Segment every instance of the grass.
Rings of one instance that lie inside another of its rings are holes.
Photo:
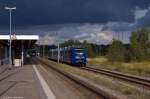
[[[57,68],[69,73],[75,74],[86,78],[98,84],[106,87],[117,92],[125,95],[131,98],[132,99],[150,99],[150,91],[149,91],[145,93],[142,93],[144,92],[140,90],[142,89],[138,90],[135,88],[134,88],[127,84],[111,78],[108,78],[108,77],[97,74],[90,72],[86,71],[76,68],[69,66],[65,64],[59,64],[59,65],[55,62],[45,59],[43,59],[41,60],[47,63],[56,67]],[[142,97],[144,98],[141,98]]]
[[[90,66],[94,66],[94,67],[107,69],[114,70],[127,73],[138,75],[150,77],[150,63],[149,61],[139,62],[131,62],[127,63],[123,62],[110,62],[106,59],[108,58],[103,57],[100,57],[96,58],[88,58],[87,60],[87,64]]]

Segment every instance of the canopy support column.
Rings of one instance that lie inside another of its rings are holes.
[[[21,57],[21,64],[23,67],[24,61],[24,45],[22,40],[22,44],[21,48],[22,46]]]

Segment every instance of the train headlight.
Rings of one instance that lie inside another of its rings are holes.
[[[76,56],[75,59],[84,59],[86,57],[82,56]]]
[[[74,57],[77,59],[80,59],[80,57],[78,56]]]

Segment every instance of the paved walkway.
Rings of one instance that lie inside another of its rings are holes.
[[[0,99],[46,99],[46,96],[41,85],[37,76],[33,68],[33,66],[29,65],[25,65],[25,66],[17,68],[13,68],[12,70],[5,70],[4,67],[5,66],[1,67],[0,68]]]

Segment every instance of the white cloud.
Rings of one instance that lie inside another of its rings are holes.
[[[44,45],[50,45],[55,44],[57,40],[56,41],[56,37],[51,36],[47,34],[48,35],[46,35],[42,37],[41,36],[38,42],[37,40],[37,44]]]
[[[131,31],[130,28],[130,23],[120,22],[109,22],[105,24],[70,24],[52,25],[47,25],[35,26],[23,28],[20,27],[16,28],[17,32],[18,35],[18,33],[23,34],[39,34],[40,36],[40,44],[44,44],[48,45],[55,44],[58,42],[62,43],[64,41],[70,39],[79,40],[81,41],[86,40],[91,43],[106,44],[110,43],[112,41],[113,35],[116,36],[116,35],[112,34],[117,32],[117,33],[121,31],[122,32]]]
[[[113,36],[112,32],[108,31],[110,32],[106,31],[102,31],[104,32],[100,32],[85,34],[86,33],[77,35],[74,37],[76,38],[82,42],[85,40],[86,40],[91,43],[102,44],[107,44],[111,42],[113,38]]]
[[[112,40],[113,36],[112,38],[112,34],[104,32],[100,33],[96,36],[99,36],[97,37],[103,40],[109,40],[107,41]]]
[[[84,33],[79,35],[74,36],[75,39],[83,38],[89,35],[86,33]]]
[[[104,31],[102,30],[104,25],[98,24],[72,24],[68,25],[67,23],[67,25],[63,24],[65,25],[59,27],[59,28],[51,30],[53,31],[44,32],[44,35],[40,41],[40,42],[44,44],[44,43],[47,44],[56,44],[56,41],[62,42],[62,41],[70,39],[79,40],[81,41],[86,40],[91,43],[106,44],[110,43],[110,42],[112,39],[112,33],[111,29],[107,31]]]
[[[103,32],[99,32],[90,34],[90,37],[88,38],[90,42],[93,42],[99,44],[107,44],[111,42],[113,38],[113,37],[112,33],[109,31],[110,32],[106,31],[108,32],[105,31],[101,31]]]
[[[135,20],[138,20],[144,17],[150,9],[150,7],[149,7],[146,9],[141,9],[138,7],[136,7],[135,14]]]

